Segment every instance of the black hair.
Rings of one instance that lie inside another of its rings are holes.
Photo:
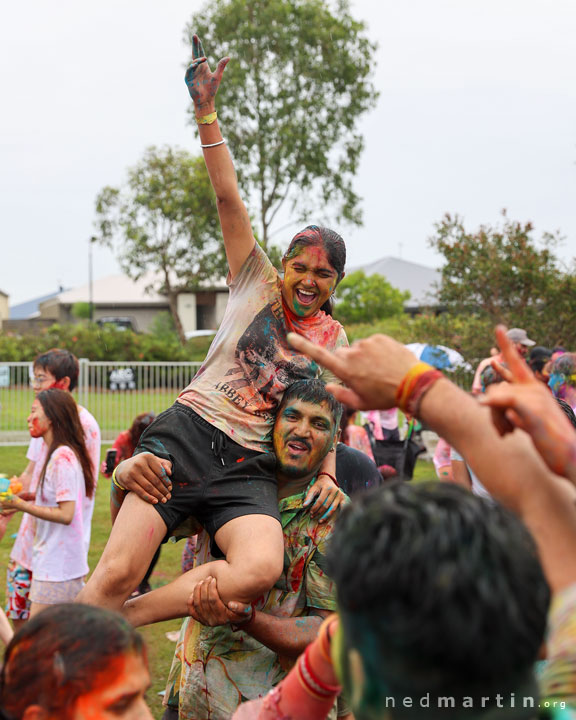
[[[111,659],[130,652],[144,655],[143,640],[136,630],[118,613],[82,604],[62,604],[49,607],[27,622],[16,634],[7,646],[0,676],[0,705],[9,720],[20,720],[29,705],[40,705],[48,714],[67,720],[73,717],[74,706],[79,697],[91,691],[100,672],[107,669]]]
[[[560,398],[554,398],[558,404],[570,421],[573,427],[576,429],[576,415],[573,410],[571,406],[564,400]]]
[[[529,366],[533,372],[541,372],[546,364],[550,359],[552,355],[552,350],[542,346],[534,346],[531,350],[527,361]]]
[[[129,430],[131,441],[133,446],[136,447],[144,431],[153,421],[156,417],[154,412],[141,413],[135,417]]]
[[[330,393],[326,389],[325,383],[318,379],[305,379],[296,381],[286,389],[276,413],[281,414],[283,410],[289,402],[295,399],[314,404],[327,404],[333,419],[335,428],[338,428],[342,414],[343,408],[342,404]]]
[[[328,550],[327,573],[335,580],[345,647],[360,652],[367,682],[357,718],[380,717],[387,697],[398,697],[392,716],[414,716],[420,711],[403,709],[401,697],[456,696],[456,713],[462,714],[462,698],[488,696],[493,704],[496,691],[535,690],[532,667],[544,638],[550,593],[533,539],[520,520],[504,508],[474,495],[465,489],[449,483],[409,483],[394,481],[362,495],[341,514]],[[428,717],[446,716],[450,709],[426,710]],[[345,684],[350,684],[346,661],[342,662]]]
[[[325,227],[313,225],[309,225],[293,237],[283,258],[290,259],[297,248],[301,247],[316,246],[321,245],[327,254],[330,263],[337,274],[337,285],[343,277],[346,260],[346,247],[343,239],[337,232]],[[333,311],[333,299],[330,298],[319,308],[332,317]]]
[[[57,348],[53,348],[37,356],[34,361],[33,365],[51,373],[57,380],[61,380],[65,377],[69,377],[70,381],[69,391],[73,391],[76,388],[79,374],[79,365],[78,360],[74,354],[69,351]]]

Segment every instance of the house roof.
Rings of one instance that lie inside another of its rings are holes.
[[[405,303],[405,307],[417,307],[429,304],[436,304],[436,286],[440,284],[441,275],[439,270],[431,267],[394,257],[388,256],[361,266],[351,268],[349,272],[363,270],[366,275],[379,274],[385,277],[391,285],[401,290],[410,292],[410,299]]]
[[[39,305],[43,302],[57,296],[60,291],[57,291],[50,294],[44,295],[16,305],[10,306],[9,311],[9,318],[15,320],[30,319],[39,316]]]
[[[93,303],[100,305],[112,304],[119,305],[141,305],[166,304],[166,297],[153,291],[147,293],[146,289],[156,278],[155,273],[148,273],[136,281],[123,274],[113,275],[98,279],[93,281],[92,289]],[[86,284],[61,293],[57,297],[57,303],[64,305],[72,305],[78,302],[90,302],[90,284]]]
[[[113,275],[98,279],[93,281],[92,292],[94,305],[113,305],[118,306],[125,305],[129,306],[140,305],[146,306],[155,305],[166,305],[166,296],[153,291],[147,291],[147,287],[154,283],[158,283],[158,273],[150,272],[145,274],[138,280],[134,280],[123,274]],[[72,305],[79,302],[90,302],[90,290],[89,283],[76,288],[63,292],[54,296],[57,303],[64,305]],[[207,290],[220,289],[227,289],[224,280],[220,283],[201,283],[200,287]]]

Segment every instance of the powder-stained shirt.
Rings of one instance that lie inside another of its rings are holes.
[[[243,631],[233,632],[229,625],[211,628],[187,618],[183,624],[168,682],[164,703],[174,707],[179,707],[179,720],[228,720],[240,702],[263,696],[286,675],[293,662],[281,657]],[[289,618],[315,614],[313,608],[332,611],[336,609],[335,586],[324,570],[326,545],[333,530],[333,520],[322,524],[311,518],[308,509],[302,507],[306,492],[279,501],[285,548],[284,567],[282,575],[270,592],[256,603],[256,609],[278,617]],[[210,540],[203,531],[198,538],[196,565],[212,560],[209,551]]]
[[[36,518],[24,512],[15,542],[10,556],[12,560],[28,570],[32,571],[32,548],[34,540],[36,525]],[[90,412],[81,406],[78,406],[79,418],[84,431],[84,438],[94,475],[95,487],[97,482],[100,457],[101,441],[100,430],[97,422]],[[35,463],[29,489],[29,493],[35,493],[46,460],[47,446],[42,438],[32,438],[27,453],[27,458]],[[87,554],[90,545],[91,525],[94,503],[86,499],[84,505],[84,532],[84,543]]]
[[[35,505],[43,507],[55,507],[61,502],[73,501],[75,505],[72,521],[67,525],[36,518],[36,529],[32,553],[32,572],[34,578],[41,581],[60,582],[82,577],[88,573],[87,550],[84,540],[86,533],[85,524],[91,520],[84,517],[85,508],[94,504],[94,496],[87,498],[84,477],[80,463],[74,451],[69,446],[58,446],[49,459],[44,478],[36,490]]]
[[[187,405],[242,446],[263,452],[271,451],[272,429],[276,411],[285,389],[297,380],[319,377],[327,382],[335,379],[331,373],[319,367],[314,361],[290,348],[285,337],[291,330],[330,350],[348,344],[343,327],[338,322],[322,311],[309,318],[302,318],[295,315],[283,304],[280,277],[259,245],[255,244],[254,248],[238,273],[230,283],[230,294],[224,318],[201,368],[190,384],[179,396],[179,401]]]
[[[565,702],[573,711],[576,706],[576,583],[553,595],[548,621],[547,658],[540,680],[541,707],[554,707],[553,703]]]

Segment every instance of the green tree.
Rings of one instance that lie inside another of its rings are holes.
[[[553,345],[561,342],[570,345],[576,344],[576,333],[573,329],[573,318],[576,312],[576,276],[573,269],[562,266],[554,251],[561,239],[558,234],[544,233],[541,239],[535,239],[533,225],[510,220],[504,211],[501,224],[493,226],[482,226],[475,232],[467,232],[460,217],[447,215],[436,226],[436,232],[429,242],[444,258],[437,298],[447,312],[438,319],[431,318],[427,321],[431,334],[438,333],[436,339],[449,345],[450,335],[461,335],[463,348],[473,349],[473,356],[484,356],[493,342],[492,328],[501,321],[511,327],[522,327],[541,344]]]
[[[90,319],[91,311],[91,306],[89,302],[77,302],[72,305],[71,311],[74,318],[81,319]]]
[[[404,302],[410,297],[410,293],[393,287],[384,276],[377,274],[366,276],[362,269],[345,276],[338,288],[338,300],[335,307],[335,317],[343,323],[371,323],[402,314]]]
[[[195,157],[184,151],[167,147],[162,148],[150,147],[137,165],[128,170],[126,184],[121,188],[105,187],[97,197],[96,208],[100,242],[117,249],[122,270],[131,278],[138,279],[151,270],[156,277],[148,287],[167,296],[170,310],[180,341],[185,342],[184,331],[177,311],[177,297],[180,292],[196,290],[202,282],[215,280],[227,272],[215,202],[203,158]]]
[[[377,93],[371,81],[375,63],[375,45],[365,36],[365,25],[350,16],[348,0],[337,0],[333,12],[323,0],[217,0],[206,5],[192,17],[188,30],[190,45],[194,32],[199,35],[212,61],[227,55],[232,57],[218,92],[217,105],[225,136],[232,153],[244,195],[259,223],[259,238],[265,250],[269,247],[271,226],[282,204],[287,203],[300,221],[330,204],[335,209],[336,219],[361,224],[360,200],[351,186],[364,144],[358,119],[377,102]]]

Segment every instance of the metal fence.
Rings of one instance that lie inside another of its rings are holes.
[[[179,393],[190,381],[200,366],[200,362],[104,362],[81,359],[78,386],[74,393],[78,402],[92,413],[100,425],[103,442],[112,442],[120,431],[129,428],[135,415],[145,412],[161,412],[172,404]],[[30,383],[33,363],[23,362],[0,362],[0,445],[27,444],[29,440],[26,422],[34,396]]]
[[[153,411],[159,413],[171,405],[179,393],[190,381],[200,366],[199,362],[106,362],[81,359],[78,387],[74,393],[79,404],[87,408],[95,417],[101,428],[103,443],[112,442],[120,431],[129,428],[134,417],[140,413]],[[32,362],[0,362],[0,445],[27,444],[29,440],[26,421],[34,395],[30,383]],[[473,373],[468,369],[460,368],[446,375],[465,390],[470,390]]]

